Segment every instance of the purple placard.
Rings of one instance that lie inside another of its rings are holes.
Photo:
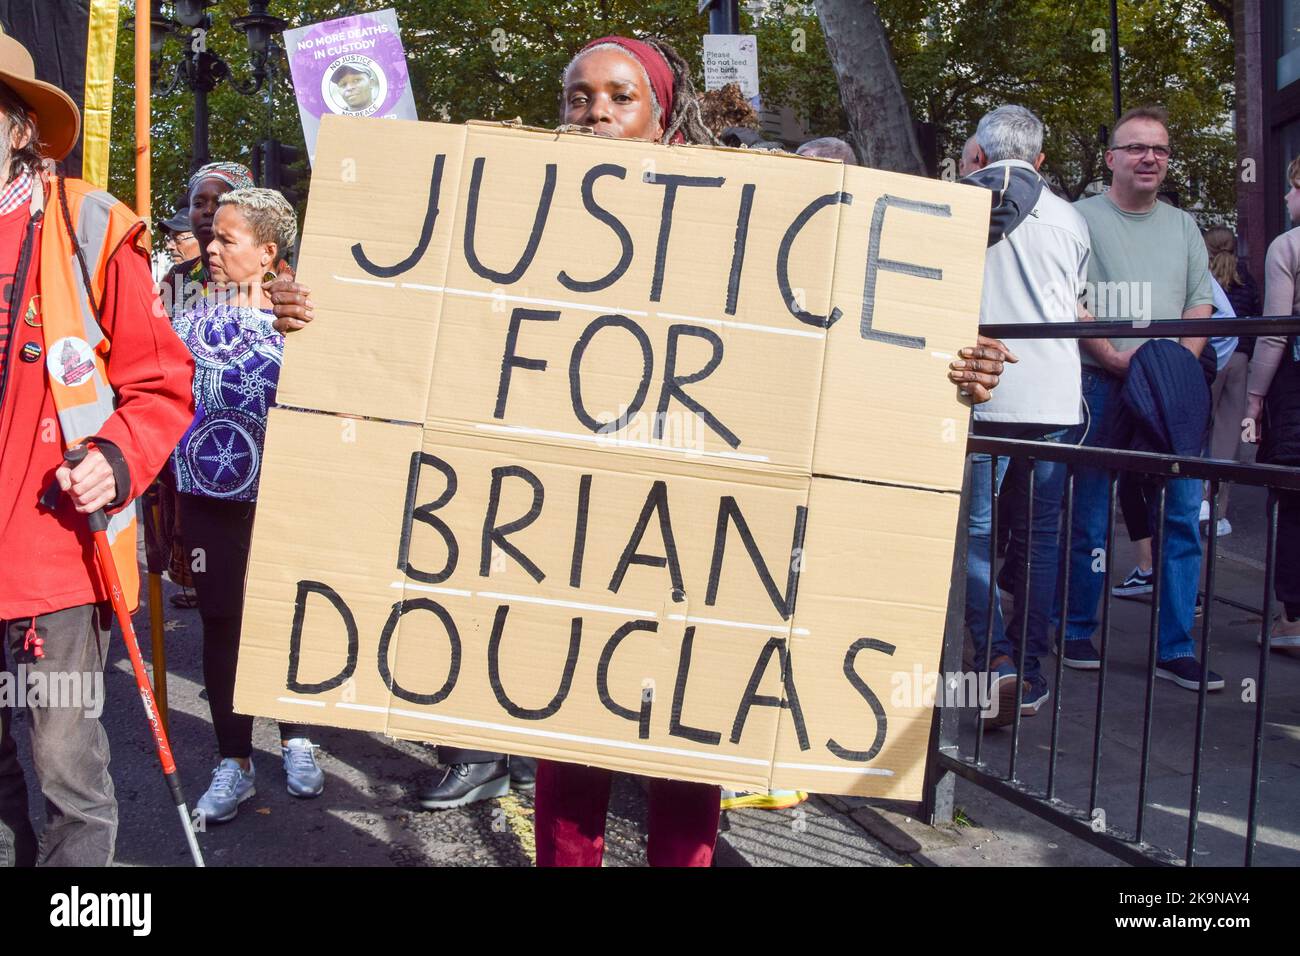
[[[396,13],[391,8],[373,13],[347,17],[286,31],[285,39],[308,152],[313,159],[320,117],[327,112],[346,116],[405,119],[417,119]]]

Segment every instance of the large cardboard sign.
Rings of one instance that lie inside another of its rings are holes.
[[[932,710],[896,688],[938,668],[968,415],[944,374],[957,349],[975,340],[989,204],[986,192],[963,186],[769,153],[646,144],[493,125],[398,124],[325,117],[321,132],[299,273],[317,301],[316,322],[290,339],[268,434],[248,580],[236,702],[237,711],[751,789],[774,787],[913,798],[919,795]]]

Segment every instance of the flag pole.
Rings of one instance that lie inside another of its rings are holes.
[[[136,190],[135,205],[137,214],[148,221],[150,214],[150,195],[151,191],[150,168],[151,159],[150,140],[150,95],[151,91],[150,68],[151,21],[149,0],[136,0],[135,35],[135,162]]]
[[[136,0],[134,57],[135,119],[135,208],[137,214],[151,224],[151,77],[150,72],[152,13],[150,0]],[[168,722],[162,578],[160,573],[149,571],[147,575],[155,704],[165,732]],[[159,505],[156,500],[145,504],[152,509],[152,524],[157,528],[160,523]]]

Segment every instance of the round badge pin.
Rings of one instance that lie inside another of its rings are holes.
[[[22,361],[28,363],[33,363],[38,362],[42,354],[42,348],[40,344],[33,341],[29,341],[23,345],[20,355]]]
[[[67,387],[76,387],[87,381],[93,374],[95,369],[93,353],[89,345],[85,340],[75,337],[64,337],[53,343],[46,358],[46,363],[51,377]]]

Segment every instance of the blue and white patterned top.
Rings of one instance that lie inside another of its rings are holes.
[[[256,501],[268,409],[274,404],[285,339],[273,328],[273,313],[206,298],[173,316],[173,328],[194,356],[196,366],[193,387],[196,417],[171,456],[179,492],[237,501]]]

